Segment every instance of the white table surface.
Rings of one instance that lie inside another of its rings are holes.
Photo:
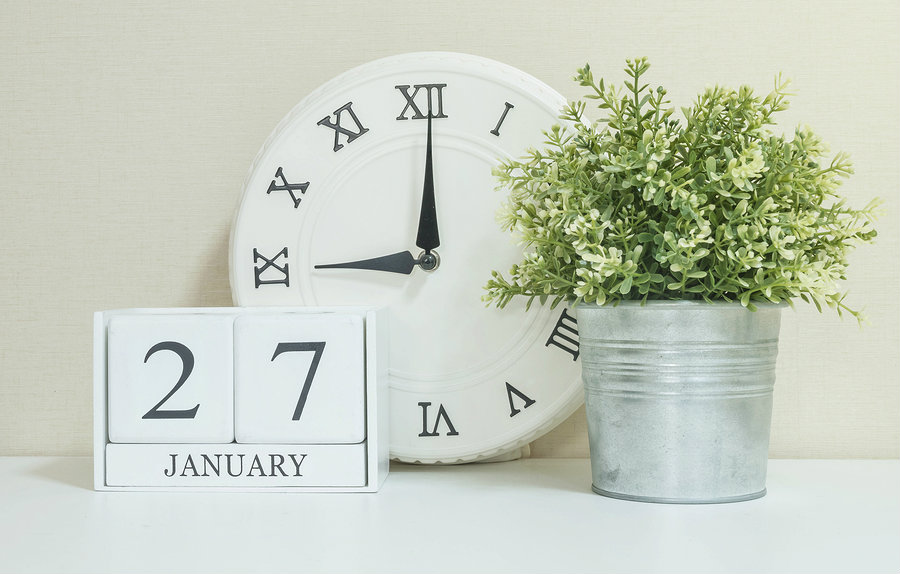
[[[755,572],[863,573],[900,571],[900,461],[770,461],[767,497],[735,504],[686,506],[637,503],[604,498],[590,492],[589,461],[580,459],[534,459],[513,462],[452,467],[419,467],[395,464],[381,492],[376,494],[186,493],[93,492],[91,458],[0,457],[0,572],[370,572]]]

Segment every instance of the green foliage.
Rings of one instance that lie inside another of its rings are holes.
[[[524,159],[505,161],[494,171],[500,186],[510,194],[499,219],[503,228],[518,233],[527,249],[523,261],[511,268],[508,279],[496,270],[486,287],[485,301],[503,307],[516,295],[557,304],[564,300],[603,304],[622,300],[699,299],[710,301],[737,301],[754,310],[754,302],[811,301],[821,310],[826,306],[859,315],[847,307],[837,283],[845,278],[848,254],[857,243],[872,241],[876,235],[873,223],[877,200],[859,211],[847,206],[837,189],[853,169],[847,155],[840,152],[828,162],[826,145],[806,127],[796,129],[792,139],[771,133],[775,113],[788,109],[787,83],[777,77],[773,91],[761,99],[746,85],[737,90],[721,87],[707,88],[690,107],[682,108],[684,121],[675,118],[664,88],[650,88],[642,79],[649,66],[647,59],[627,60],[624,88],[597,83],[588,64],[573,79],[590,90],[584,100],[571,102],[562,110],[561,122],[546,133],[545,148],[528,150]],[[594,123],[585,119],[586,100],[594,100],[606,116]]]

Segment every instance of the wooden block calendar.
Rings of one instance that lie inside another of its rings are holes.
[[[387,318],[382,310],[370,308],[222,308],[142,309],[96,312],[94,324],[94,446],[95,490],[201,490],[355,492],[375,492],[387,475],[389,454]]]

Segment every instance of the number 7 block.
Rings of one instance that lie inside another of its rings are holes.
[[[349,444],[362,442],[366,436],[364,337],[362,317],[355,315],[315,314],[253,314],[237,317],[234,326],[235,348],[234,366],[235,380],[235,438],[238,443],[266,443]]]

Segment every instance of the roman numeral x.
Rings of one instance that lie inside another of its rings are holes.
[[[270,194],[274,191],[287,191],[289,194],[294,204],[294,208],[298,208],[302,198],[294,192],[299,190],[300,194],[305,194],[305,193],[310,184],[309,182],[290,184],[286,179],[283,173],[282,167],[278,167],[275,175],[275,179],[272,180],[266,193]],[[279,177],[282,181],[282,185],[278,185],[276,181]]]

